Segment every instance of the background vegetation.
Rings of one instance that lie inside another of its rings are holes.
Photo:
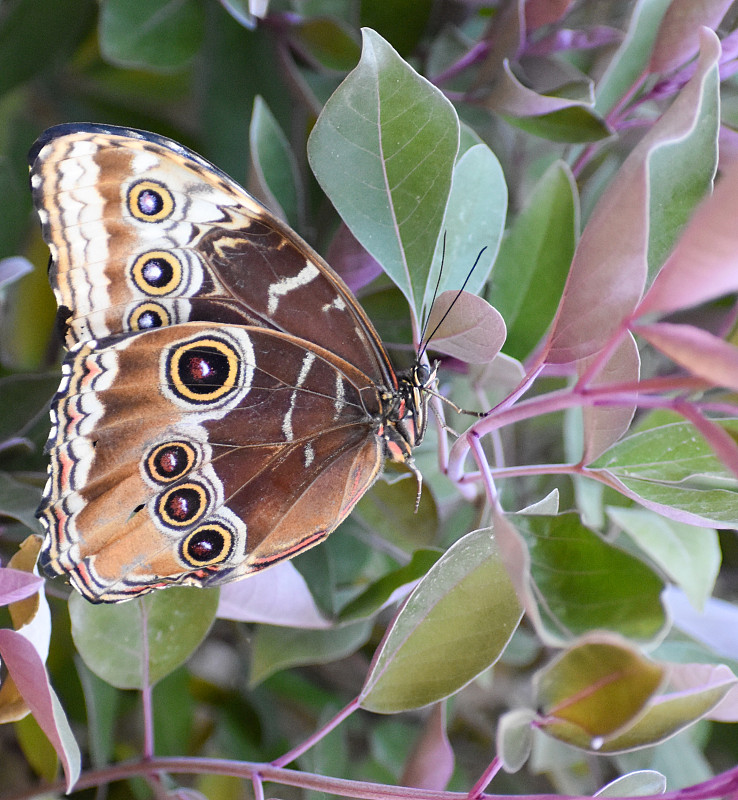
[[[732,2],[535,0],[493,3],[416,0],[314,0],[249,8],[246,0],[4,0],[0,5],[0,537],[2,621],[0,632],[0,797],[31,797],[78,782],[82,797],[108,786],[108,797],[262,797],[264,780],[279,797],[323,791],[347,796],[452,798],[451,791],[506,794],[592,794],[620,776],[609,795],[658,793],[686,799],[734,794],[738,788],[737,694],[738,362],[735,296],[738,280],[735,57],[738,41]],[[31,209],[26,153],[43,128],[69,121],[95,121],[153,130],[181,141],[220,166],[283,216],[347,277],[400,366],[410,363],[431,304],[446,236],[442,290],[457,290],[485,247],[455,314],[435,336],[429,354],[441,359],[440,389],[461,406],[492,412],[479,421],[440,409],[460,439],[434,425],[416,456],[426,483],[419,514],[413,514],[415,485],[391,467],[327,543],[264,575],[216,591],[173,589],[121,606],[92,607],[60,582],[33,577],[39,527],[34,515],[44,481],[48,401],[58,384],[61,349],[53,330],[55,305],[44,274],[48,256]]]

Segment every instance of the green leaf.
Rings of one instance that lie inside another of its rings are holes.
[[[630,21],[626,37],[597,85],[595,108],[602,114],[608,113],[628,91],[647,67],[662,18],[672,0],[640,0],[635,5]]]
[[[342,609],[340,616],[342,621],[351,621],[367,617],[374,614],[388,602],[397,590],[422,578],[438,560],[442,554],[440,550],[421,549],[414,552],[410,562],[397,569],[387,573],[375,582]]]
[[[598,141],[612,135],[603,119],[595,112],[586,106],[573,103],[569,107],[538,116],[516,117],[506,114],[502,115],[509,123],[531,134],[555,142],[574,143]]]
[[[654,770],[639,770],[620,777],[612,781],[596,793],[593,797],[632,797],[644,795],[657,795],[662,794],[666,791],[667,783],[665,776]]]
[[[505,772],[514,773],[521,769],[529,758],[533,743],[534,728],[532,724],[536,718],[536,713],[529,709],[522,708],[507,712],[500,717],[496,733],[496,751]]]
[[[720,666],[714,668],[715,676],[711,683],[704,686],[663,695],[650,704],[643,715],[624,731],[606,740],[598,750],[604,753],[618,753],[656,744],[669,738],[705,716],[717,705],[736,684],[736,679],[726,667]]]
[[[701,528],[667,519],[648,510],[635,508],[608,507],[607,513],[674,582],[684,590],[694,607],[701,610],[705,601],[711,594],[720,568],[721,554],[717,531],[709,528]]]
[[[454,167],[452,185],[443,225],[445,237],[445,256],[438,294],[448,290],[459,291],[482,248],[487,247],[466,284],[466,291],[477,295],[485,284],[498,252],[505,224],[508,195],[503,172],[497,158],[487,145],[480,143],[472,146],[461,155]],[[426,289],[425,306],[429,307],[435,290],[442,259],[444,236],[438,240]]]
[[[53,782],[57,775],[59,760],[53,746],[33,716],[30,714],[14,723],[14,728],[18,744],[34,772],[48,782]]]
[[[8,473],[0,472],[0,515],[10,517],[21,522],[34,532],[43,533],[43,528],[35,517],[35,513],[41,498],[41,492],[39,488],[20,482]]]
[[[7,0],[2,5],[2,13],[0,17],[0,95],[44,71],[71,52],[91,29],[94,23],[95,3],[90,0]]]
[[[371,620],[354,623],[327,630],[304,630],[279,626],[260,625],[256,628],[251,645],[251,667],[249,681],[251,686],[257,685],[274,672],[296,666],[311,664],[324,664],[346,657],[355,652],[368,640],[372,626]]]
[[[495,538],[490,528],[471,532],[454,544],[431,569],[415,589],[391,626],[377,652],[360,697],[362,708],[381,713],[392,713],[431,704],[456,692],[498,659],[518,625],[522,613],[521,608],[499,553]]]
[[[410,553],[419,547],[428,547],[436,544],[438,532],[438,510],[431,491],[424,487],[416,513],[415,506],[417,495],[417,482],[404,468],[398,481],[398,473],[387,470],[384,474],[384,480],[377,481],[369,492],[361,498],[354,513],[355,519],[361,521],[367,529]]]
[[[187,65],[197,52],[201,44],[204,22],[201,5],[195,0],[102,0],[99,24],[99,38],[102,55],[113,64],[123,67],[135,67],[165,72],[180,69]]]
[[[382,37],[391,42],[400,53],[407,54],[414,52],[426,30],[433,7],[433,0],[394,0],[390,2],[383,0],[364,0],[360,5],[361,12],[360,25],[377,30]]]
[[[256,97],[249,132],[250,151],[252,170],[249,190],[266,201],[271,210],[278,214],[294,228],[300,228],[299,216],[302,191],[297,165],[285,135],[262,97]]]
[[[539,604],[547,635],[556,640],[563,636],[579,635],[595,629],[611,630],[634,639],[651,640],[663,630],[666,620],[660,599],[663,583],[653,571],[635,557],[607,543],[582,524],[577,514],[566,513],[554,517],[544,516],[512,515],[507,517],[523,536],[530,552],[531,576],[535,589],[540,598]]]
[[[575,644],[537,675],[537,701],[542,713],[538,727],[553,736],[578,746],[599,750],[603,741],[637,719],[663,682],[665,673],[663,667],[642,657],[633,647],[617,637],[595,634]]]
[[[48,422],[47,407],[50,399],[58,387],[60,378],[58,374],[48,375],[27,374],[25,375],[10,375],[0,379],[0,398],[2,398],[2,414],[0,414],[0,443],[12,437],[24,436],[33,425],[42,417]]]
[[[90,670],[107,682],[120,689],[142,689],[146,686],[152,686],[187,660],[203,640],[215,618],[219,595],[218,590],[189,587],[175,587],[162,591],[157,591],[138,599],[119,604],[93,605],[76,592],[70,596],[69,603],[73,639],[81,657]]]
[[[719,527],[738,528],[738,486],[734,475],[716,456],[705,440],[689,422],[676,422],[643,430],[623,439],[605,452],[590,468],[602,471],[615,479],[615,488],[644,505],[677,521],[702,527]],[[738,420],[728,419],[717,422],[734,438],[738,438]]]
[[[517,216],[502,243],[486,297],[503,316],[508,331],[505,353],[519,359],[525,358],[539,342],[553,320],[570,267],[578,235],[579,209],[575,182],[569,168],[558,160],[544,174],[535,186],[525,207]]]
[[[326,69],[346,71],[354,67],[360,56],[360,48],[355,38],[353,29],[337,20],[328,18],[307,19],[295,27],[294,34],[308,55]]]
[[[690,117],[691,125],[681,137],[662,143],[661,147],[654,149],[648,162],[650,189],[648,262],[650,278],[654,276],[674,247],[678,237],[699,201],[710,191],[717,167],[718,147],[718,134],[720,126],[720,79],[718,70],[719,46],[714,46],[712,54],[701,54],[707,63],[697,73],[695,78],[681,94],[677,102],[682,106],[684,115]]]
[[[363,30],[364,42],[361,61],[327,102],[311,134],[308,144],[309,162],[319,182],[358,241],[378,261],[402,291],[419,319],[429,270],[446,207],[459,140],[459,123],[454,109],[441,92],[419,75],[374,31]]]

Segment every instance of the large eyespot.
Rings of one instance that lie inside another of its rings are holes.
[[[171,293],[179,287],[182,281],[182,266],[179,260],[170,252],[159,250],[154,250],[143,254],[137,258],[132,267],[131,272],[132,278],[136,288],[149,295],[165,295]]]
[[[166,326],[172,324],[172,320],[169,313],[166,308],[158,303],[151,302],[149,303],[143,303],[135,307],[130,313],[127,320],[127,326],[130,331],[143,331]]]
[[[192,470],[196,466],[198,459],[198,453],[191,443],[184,441],[173,441],[158,445],[145,456],[144,463],[144,468],[148,476],[153,482],[163,484],[169,483],[181,477]]]
[[[226,561],[231,554],[234,539],[233,534],[228,528],[217,522],[210,522],[199,527],[185,537],[180,546],[180,556],[184,562],[194,567],[201,567],[214,565]]]
[[[197,520],[206,512],[208,505],[208,492],[204,486],[195,482],[188,482],[174,487],[161,495],[158,501],[157,508],[159,519],[166,525],[177,528],[187,527]]]
[[[239,354],[229,342],[213,337],[204,337],[173,348],[168,355],[166,367],[168,381],[173,392],[182,399],[195,403],[212,403],[233,390],[239,383]]]
[[[174,210],[174,201],[171,193],[161,182],[150,180],[142,180],[133,184],[128,190],[127,201],[128,209],[132,216],[141,221],[148,222],[160,222],[168,218]]]

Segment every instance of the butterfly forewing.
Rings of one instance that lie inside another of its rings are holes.
[[[366,372],[372,378],[393,388],[394,371],[369,320],[339,276],[299,237],[220,170],[187,149],[163,137],[127,130],[90,125],[82,127],[62,126],[48,130],[32,151],[31,183],[54,261],[50,277],[60,306],[70,309],[69,342],[198,320],[258,325],[288,332],[329,349]],[[158,192],[164,205],[159,212],[155,206]],[[81,267],[86,273],[82,281],[76,271]]]
[[[412,465],[411,449],[422,438],[427,400],[426,386],[415,376],[398,378],[373,327],[345,284],[301,239],[217,168],[174,142],[152,134],[93,125],[57,127],[45,133],[31,151],[31,186],[52,259],[50,273],[70,349],[52,408],[49,479],[39,513],[48,533],[40,563],[51,573],[68,574],[73,584],[91,600],[116,602],[173,583],[205,586],[232,580],[275,563],[319,542],[338,525],[379,474],[386,455]]]

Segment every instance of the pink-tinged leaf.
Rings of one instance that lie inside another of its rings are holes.
[[[33,265],[26,257],[16,256],[0,259],[0,289],[4,286],[13,283],[33,271]]]
[[[727,520],[725,506],[735,503],[735,492],[712,490],[713,497],[708,497],[704,504],[705,510],[701,513],[676,504],[680,499],[677,489],[670,485],[663,487],[666,491],[667,499],[672,501],[674,505],[646,496],[645,491],[653,489],[653,482],[628,479],[628,485],[607,470],[590,470],[594,473],[600,473],[607,476],[606,483],[621,494],[648,509],[663,515],[669,519],[700,527],[724,527],[733,529],[738,528],[738,523],[734,518],[735,514],[729,515]],[[710,508],[714,495],[719,495],[722,507],[715,514]],[[683,502],[691,507],[698,507],[693,497],[688,497]]]
[[[600,456],[628,430],[636,409],[635,403],[619,407],[607,406],[587,406],[583,408],[584,448],[582,463],[590,463]],[[637,381],[640,373],[640,359],[637,346],[630,333],[623,341],[605,366],[589,384],[590,388]],[[580,374],[586,372],[589,358],[580,363]]]
[[[574,0],[529,0],[525,4],[525,22],[527,31],[534,30],[544,25],[550,24],[557,21],[565,16]]]
[[[534,117],[553,113],[575,105],[579,106],[586,105],[580,100],[575,100],[549,95],[543,95],[523,85],[512,72],[508,61],[504,61],[504,71],[500,77],[500,82],[485,103],[499,113],[509,114],[515,117]]]
[[[50,611],[43,590],[44,582],[35,575],[36,562],[42,539],[32,534],[25,539],[9,561],[8,568],[0,570],[0,580],[11,574],[9,589],[20,588],[18,592],[9,591],[9,596],[15,593],[18,597],[7,605],[13,627],[25,637],[35,649],[41,661],[45,662],[48,655],[51,630]],[[30,710],[14,681],[12,675],[8,673],[0,687],[0,723],[18,721],[27,716]],[[27,594],[33,585],[35,589]]]
[[[316,605],[303,577],[290,562],[283,562],[268,570],[253,575],[243,580],[228,584],[221,589],[217,614],[219,618],[286,626],[304,629],[323,629],[331,627],[331,622],[322,615]]]
[[[702,663],[674,663],[669,665],[669,682],[677,690],[683,693],[702,692],[712,689],[724,690],[723,698],[705,715],[709,719],[725,722],[738,722],[738,679],[729,667],[721,664],[717,665]]]
[[[345,223],[341,223],[328,249],[327,258],[328,262],[340,275],[354,293],[370,283],[383,271],[377,260],[367,252],[353,235]]]
[[[591,49],[619,43],[623,37],[622,32],[609,26],[600,25],[578,30],[566,29],[555,30],[549,35],[536,40],[526,46],[526,56],[543,56],[562,51]]]
[[[493,518],[494,532],[496,537],[500,555],[520,603],[529,619],[535,626],[537,631],[545,637],[545,627],[542,623],[536,598],[531,585],[530,553],[523,537],[505,515],[495,510]]]
[[[689,420],[705,439],[721,462],[738,477],[738,442],[730,432],[716,422],[706,418],[690,404],[682,404],[678,410]]]
[[[10,568],[0,568],[0,605],[5,605],[19,601],[29,597],[38,592],[44,583],[43,579],[36,575],[16,569]]]
[[[711,196],[702,203],[692,217],[674,250],[663,266],[637,310],[638,315],[656,312],[663,314],[690,307],[738,290],[738,228],[735,224],[735,210],[738,206],[738,161],[728,166]]]
[[[71,790],[79,776],[81,763],[80,752],[60,703],[51,685],[43,662],[32,643],[21,633],[7,629],[0,629],[0,654],[9,673],[40,727],[54,747],[63,766],[66,778],[67,792]]]
[[[399,785],[432,791],[444,791],[453,773],[455,760],[446,730],[446,706],[444,701],[435,705],[426,721],[424,728],[407,761]]]
[[[664,593],[664,602],[677,628],[692,638],[702,643],[723,658],[738,660],[738,606],[725,600],[713,598],[708,599],[702,611],[695,609],[684,592],[670,585]]]
[[[484,299],[466,292],[447,291],[440,294],[434,304],[428,321],[427,330],[432,337],[430,346],[434,349],[469,363],[487,363],[496,357],[505,341],[506,331],[504,320],[497,310]]]
[[[703,47],[697,72],[671,106],[627,158],[613,182],[599,200],[581,237],[548,342],[546,360],[550,363],[571,363],[599,351],[611,338],[631,315],[642,294],[646,278],[649,237],[649,183],[651,158],[662,149],[691,135],[699,116],[703,91],[702,78],[714,65],[719,53],[719,40],[709,31],[702,36]]]
[[[639,326],[633,329],[672,360],[693,374],[708,381],[715,386],[721,386],[738,391],[738,348],[706,331],[687,324],[657,323],[645,326]]]
[[[648,69],[652,73],[667,73],[685,64],[696,55],[700,47],[699,34],[702,26],[712,29],[716,28],[734,0],[701,0],[697,3],[693,0],[673,0],[663,18],[656,38]]]

